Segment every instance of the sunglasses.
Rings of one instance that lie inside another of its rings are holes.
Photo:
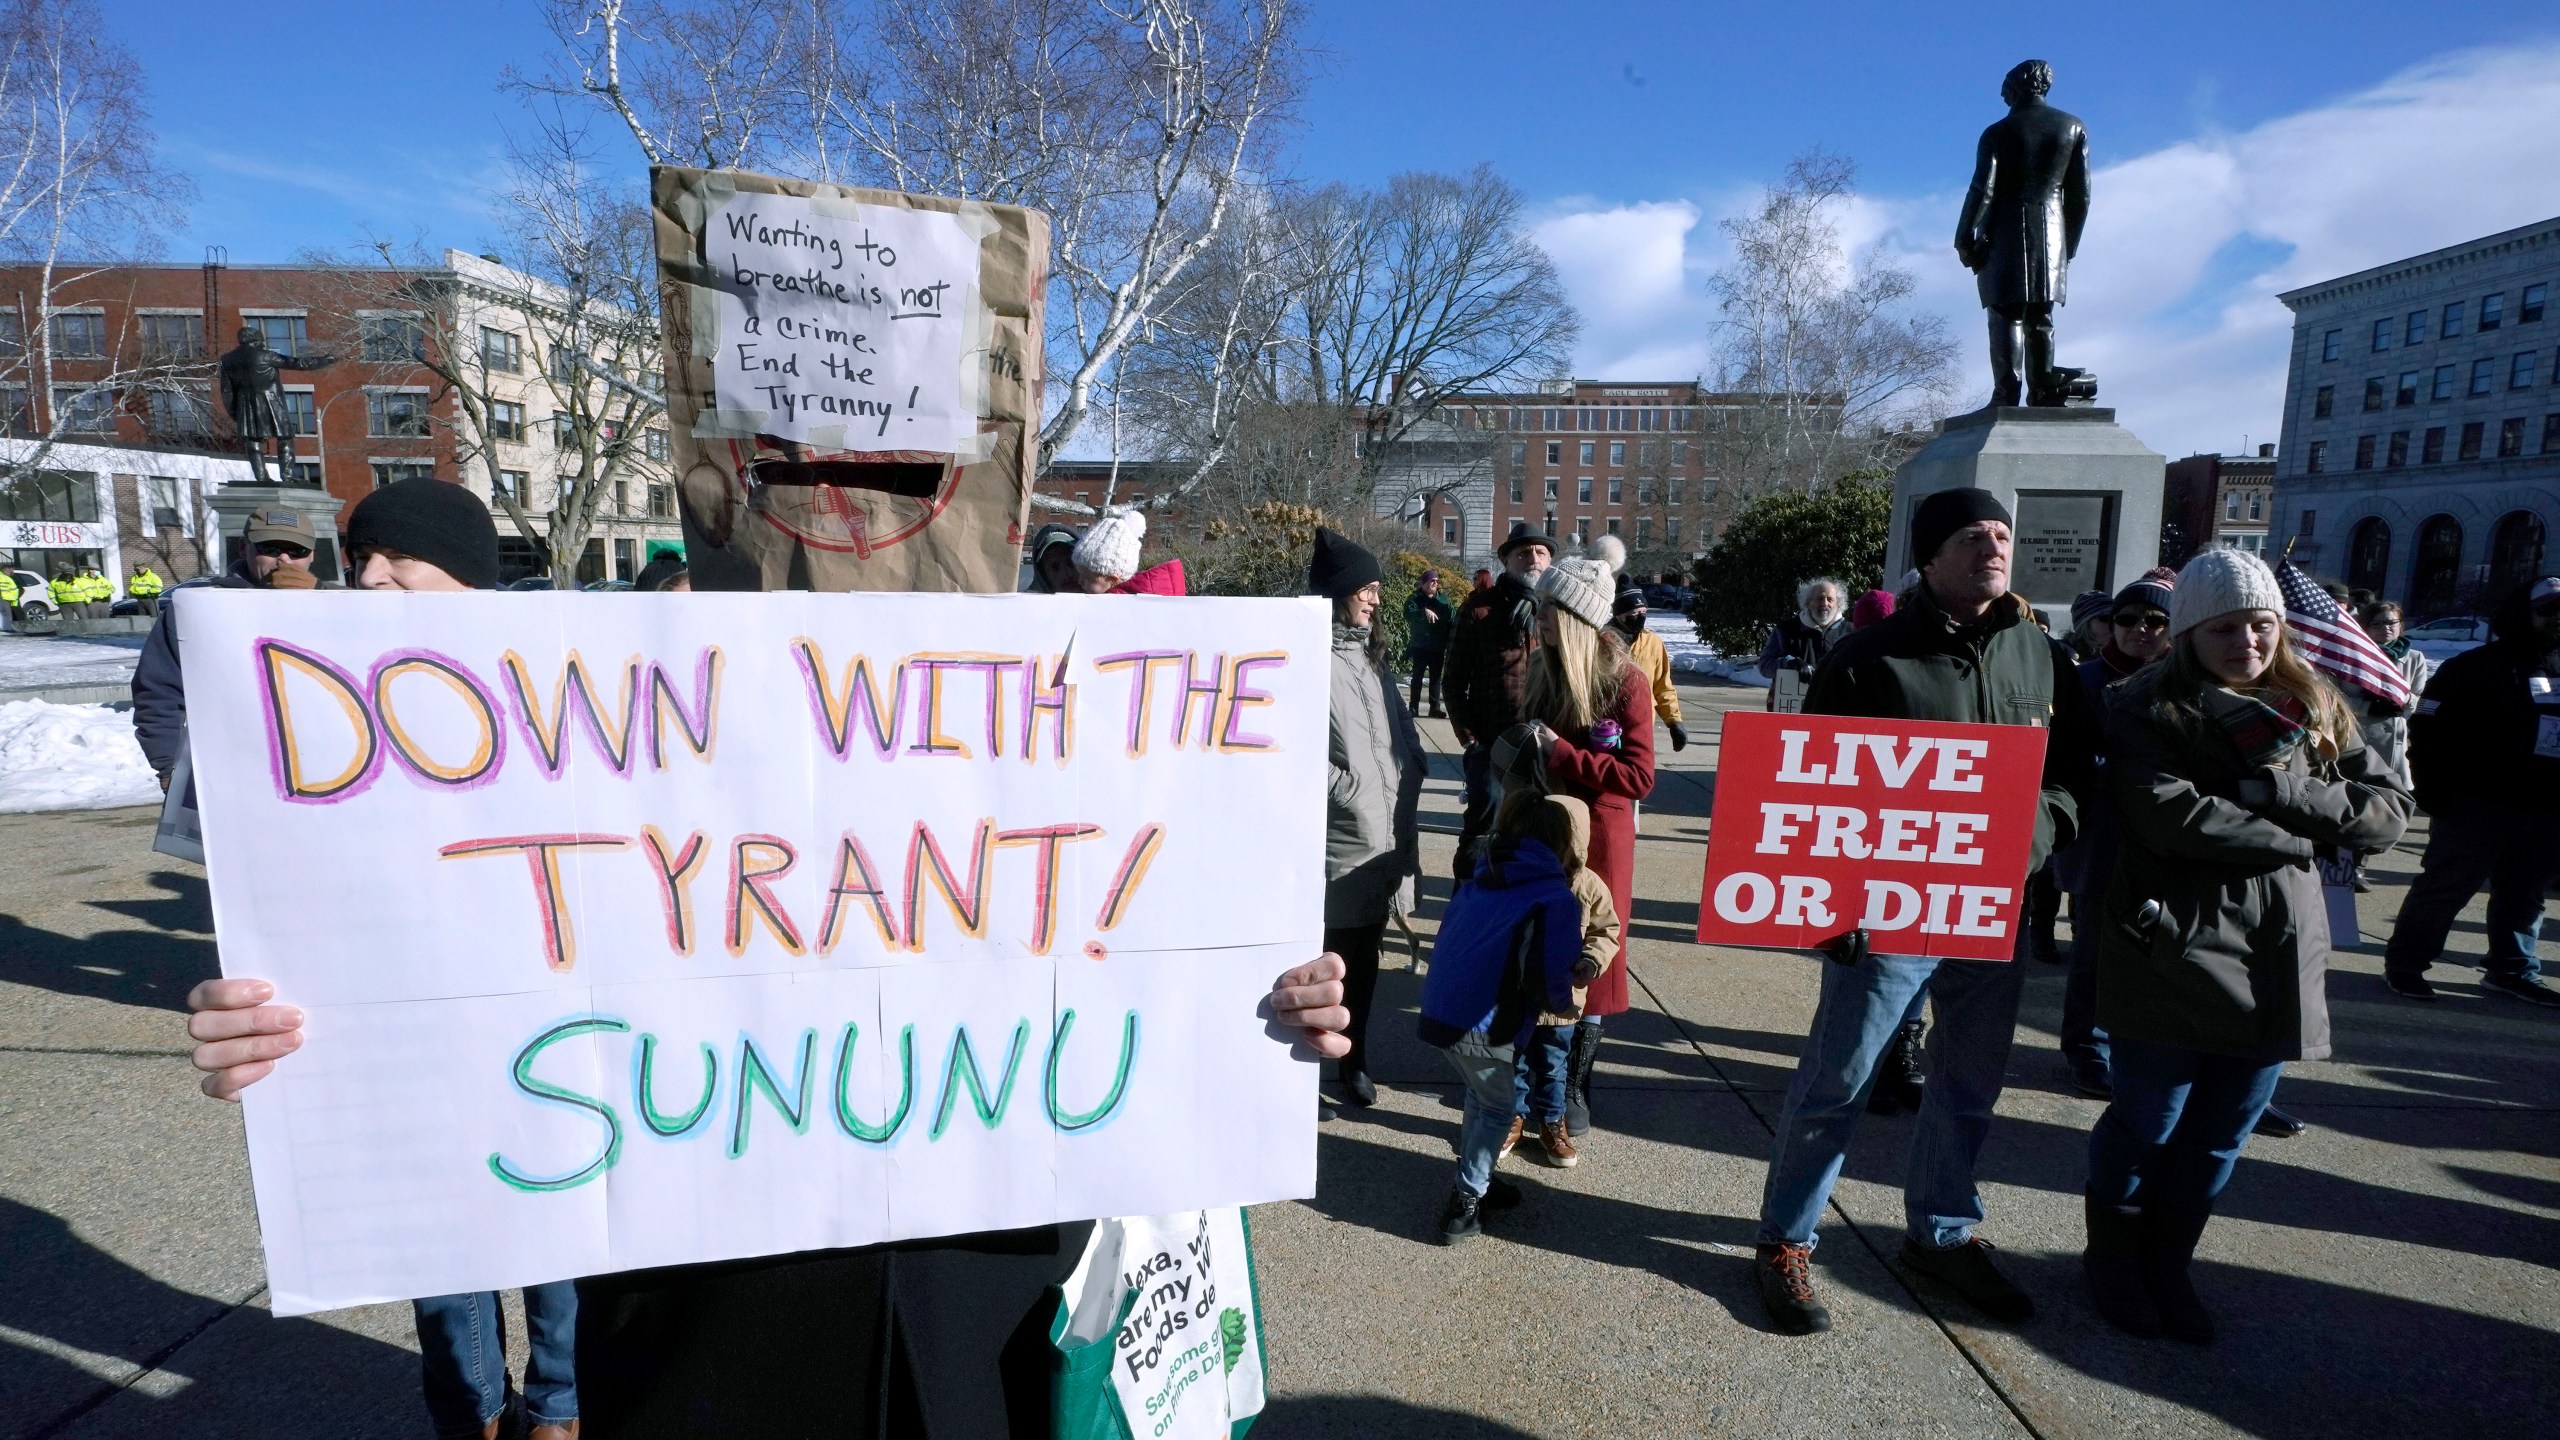
[[[258,542],[254,549],[256,554],[269,557],[302,558],[313,553],[310,548],[292,542],[278,541]]]
[[[2111,617],[2110,622],[2115,628],[2138,630],[2166,630],[2168,623],[2167,618],[2157,612],[2126,612]]]

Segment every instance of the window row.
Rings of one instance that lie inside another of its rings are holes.
[[[2462,599],[2464,537],[2460,523],[2450,514],[2436,514],[2420,524],[2410,566],[2407,607],[2415,619],[2455,610]],[[2547,532],[2542,518],[2530,510],[2516,510],[2501,517],[2491,530],[2488,556],[2479,578],[2478,597],[2490,600],[2544,573]],[[2389,524],[2377,516],[2367,516],[2352,529],[2347,549],[2346,584],[2380,593],[2386,589],[2392,565],[2392,536]],[[2313,512],[2305,511],[2305,534]]]
[[[1695,410],[1688,408],[1642,407],[1516,407],[1478,406],[1450,412],[1462,423],[1482,430],[1592,432],[1685,432],[1695,430]]]
[[[2385,436],[2365,435],[2356,439],[2353,468],[2360,471],[2380,468],[2400,468],[2412,463],[2413,432],[2416,443],[2415,464],[2430,465],[2445,462],[2448,426],[2432,426],[2420,432],[2399,429]],[[2526,453],[2530,417],[2510,417],[2498,422],[2495,457],[2516,459]],[[2488,441],[2487,422],[2465,423],[2454,438],[2456,461],[2482,460]],[[2542,416],[2538,443],[2540,455],[2560,454],[2560,411]],[[2328,441],[2314,441],[2307,448],[2306,473],[2325,473],[2328,469]]]
[[[1595,520],[1591,517],[1579,517],[1572,521],[1571,538],[1580,545],[1588,545],[1593,536]],[[1682,543],[1682,520],[1676,516],[1662,521],[1666,544],[1677,546]],[[1636,539],[1639,544],[1650,543],[1655,533],[1655,520],[1649,516],[1636,519]],[[1559,530],[1559,515],[1553,511],[1546,511],[1541,526],[1544,533],[1562,538],[1565,533]],[[1622,517],[1611,516],[1600,522],[1602,533],[1621,536],[1626,534]],[[1447,543],[1455,545],[1454,521],[1444,522],[1443,536]],[[1520,515],[1513,517],[1497,517],[1496,529],[1506,529],[1513,519],[1530,520],[1532,516]]]
[[[1637,443],[1637,463],[1645,468],[1660,465],[1664,453],[1661,442],[1645,440]],[[1668,442],[1669,465],[1676,468],[1689,464],[1690,447],[1685,439]],[[1628,462],[1628,446],[1626,441],[1609,441],[1607,445],[1607,464],[1613,467],[1625,467]],[[1578,443],[1579,464],[1590,465],[1598,463],[1600,442],[1582,441]],[[1546,441],[1544,445],[1545,462],[1550,465],[1564,464],[1565,441]],[[1529,441],[1514,441],[1509,454],[1513,468],[1524,467],[1529,463]]]
[[[2431,373],[2411,370],[2392,377],[2374,376],[2366,379],[2361,409],[2366,412],[2455,399],[2458,393],[2475,398],[2497,392],[2502,373],[2506,390],[2532,389],[2541,379],[2540,351],[2523,351],[2505,357],[2489,356],[2477,358],[2469,365],[2467,383],[2463,382],[2461,367],[2451,364],[2435,366]],[[2315,388],[2311,419],[2328,419],[2335,411],[2335,385],[2325,385]],[[2560,385],[2560,363],[2555,363],[2551,373],[2552,382]]]
[[[2449,302],[2437,310],[2423,309],[2376,319],[2372,325],[2370,349],[2373,354],[2388,351],[2396,343],[2405,348],[2426,342],[2432,329],[2437,339],[2454,339],[2466,333],[2494,333],[2507,323],[2505,291],[2481,295],[2474,310],[2466,312],[2467,301]],[[2544,318],[2549,284],[2535,282],[2519,291],[2514,324],[2534,323]],[[2322,341],[2323,362],[2341,359],[2344,332],[2339,329],[2325,330]]]
[[[1660,501],[1676,507],[1683,504],[1687,493],[1686,477],[1671,477],[1657,485],[1653,479],[1640,480],[1635,487],[1637,503],[1649,507]],[[1595,477],[1583,476],[1574,480],[1575,499],[1584,504],[1594,504],[1596,494],[1605,494],[1605,504],[1624,505],[1627,482],[1623,477],[1606,477],[1604,490]],[[1562,476],[1544,476],[1542,497],[1549,503],[1561,499]],[[1509,497],[1513,504],[1524,503],[1528,478],[1514,474],[1509,481]],[[1717,487],[1713,479],[1700,482],[1700,499],[1704,501],[1715,499]]]

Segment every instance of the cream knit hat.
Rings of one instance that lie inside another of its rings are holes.
[[[2243,550],[2217,547],[2201,551],[2180,571],[2170,597],[2169,628],[2172,639],[2205,621],[2239,610],[2265,609],[2282,615],[2286,608],[2282,592],[2273,572],[2259,556]]]
[[[1542,599],[1560,605],[1595,629],[1605,629],[1613,619],[1617,572],[1625,560],[1625,544],[1614,535],[1602,535],[1594,544],[1592,557],[1561,559],[1540,575],[1535,587]]]
[[[1072,557],[1079,570],[1089,575],[1109,576],[1124,581],[1135,575],[1140,567],[1141,547],[1147,524],[1144,513],[1123,508],[1108,513],[1088,529],[1074,544]]]

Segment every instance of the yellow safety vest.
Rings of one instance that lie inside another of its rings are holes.
[[[19,597],[19,588],[13,577],[5,571],[0,571],[0,607],[15,607]]]
[[[105,601],[112,597],[113,589],[112,584],[101,575],[89,575],[83,577],[84,591],[84,599],[93,602]]]
[[[135,571],[127,583],[128,595],[138,598],[149,598],[162,593],[163,581],[148,566]]]
[[[66,577],[53,579],[47,584],[51,597],[57,605],[66,605],[77,602],[80,592],[80,587],[76,579]]]

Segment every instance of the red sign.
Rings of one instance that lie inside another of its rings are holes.
[[[1874,953],[1991,960],[2012,959],[2032,844],[2047,734],[2042,728],[1734,711],[1725,714],[1697,939],[1702,943],[1811,949],[1863,925]]]

